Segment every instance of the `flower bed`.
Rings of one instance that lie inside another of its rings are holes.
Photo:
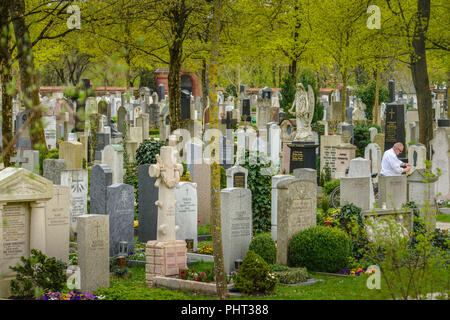
[[[42,300],[101,300],[105,297],[101,296],[97,296],[89,292],[85,292],[85,293],[77,291],[78,290],[74,290],[67,293],[57,292],[50,292],[44,293],[43,297],[42,295]]]
[[[344,268],[344,270],[342,270],[338,271],[338,274],[343,275],[357,276],[367,274],[371,274],[376,272],[376,270],[375,269],[363,268],[354,268],[350,269]]]

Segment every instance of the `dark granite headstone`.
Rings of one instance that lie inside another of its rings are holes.
[[[164,84],[159,84],[157,92],[158,96],[158,102],[162,102],[160,101],[164,100],[165,96],[165,88]],[[154,101],[153,101],[154,103],[156,102]]]
[[[242,115],[242,120],[245,121],[250,122],[251,120],[251,114],[250,99],[246,98],[244,100],[243,98]]]
[[[392,103],[386,104],[385,117],[385,145],[384,149],[387,150],[391,148],[396,142],[400,142],[404,144],[404,149],[402,153],[398,157],[400,160],[405,159],[406,155],[405,134],[405,106],[402,104]]]
[[[120,242],[127,242],[127,248],[125,256],[134,252],[134,204],[135,200],[134,195],[134,187],[127,184],[119,183],[111,185],[106,188],[106,213],[110,218],[109,224],[110,230],[110,255],[111,257],[119,255],[120,251]]]
[[[390,79],[392,80],[389,80],[388,86],[389,90],[389,94],[390,102],[394,102],[395,100],[395,84],[394,80]]]
[[[290,160],[289,169],[289,173],[293,173],[294,169],[301,168],[307,168],[316,169],[317,164],[316,163],[316,149],[318,146],[317,144],[304,142],[294,142],[288,145],[290,149],[290,155],[289,162]]]
[[[19,149],[32,149],[31,146],[31,140],[29,126],[28,124],[27,126],[23,128],[22,132],[18,137],[16,141],[16,148]],[[15,133],[17,134],[25,124],[25,123],[31,115],[31,111],[29,110],[24,110],[19,112],[16,116],[16,124]]]
[[[138,215],[139,219],[138,236],[140,242],[146,242],[150,240],[157,240],[157,225],[158,209],[155,203],[158,199],[158,189],[154,186],[156,178],[150,178],[148,171],[150,164],[139,165],[138,172]]]
[[[104,147],[110,144],[110,135],[107,133],[97,133],[97,151],[101,151],[105,148]]]
[[[190,119],[191,117],[190,103],[191,101],[189,92],[185,90],[182,90],[181,93],[181,120],[183,120]]]
[[[99,165],[95,165],[92,169],[90,177],[90,214],[106,214],[106,188],[112,184],[112,171],[107,164],[100,164]]]

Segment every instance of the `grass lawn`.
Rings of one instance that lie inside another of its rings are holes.
[[[313,273],[309,275],[315,278],[325,280],[308,286],[297,286],[277,285],[274,293],[266,296],[252,296],[230,297],[230,300],[238,300],[242,299],[249,300],[253,299],[262,300],[362,300],[389,299],[391,298],[388,292],[383,290],[383,281],[381,284],[381,290],[369,290],[366,285],[368,276],[350,277],[337,277]],[[133,276],[127,279],[120,279],[115,277],[111,277],[110,288],[100,289],[94,293],[104,295],[106,300],[205,300],[215,300],[215,297],[207,296],[185,291],[173,290],[169,290],[158,288],[149,288],[145,282],[145,266],[137,266],[129,268]]]
[[[443,214],[439,214],[436,216],[436,220],[440,222],[445,222],[450,223],[450,215]]]

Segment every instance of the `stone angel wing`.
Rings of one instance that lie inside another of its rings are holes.
[[[307,91],[308,99],[309,108],[313,114],[314,111],[315,101],[315,100],[313,87],[312,89],[311,85],[308,85],[308,93]]]

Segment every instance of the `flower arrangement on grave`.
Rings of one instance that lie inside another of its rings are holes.
[[[180,178],[180,181],[189,182],[193,181],[191,179],[190,171],[186,171]]]
[[[47,292],[42,296],[42,300],[100,300],[104,299],[104,296],[97,296],[89,292],[80,292],[76,290],[74,290],[67,293],[57,292]]]
[[[364,275],[368,275],[376,272],[376,269],[363,268],[359,267],[358,268],[354,268],[350,269],[345,268],[342,270],[338,271],[339,274],[354,276]]]

